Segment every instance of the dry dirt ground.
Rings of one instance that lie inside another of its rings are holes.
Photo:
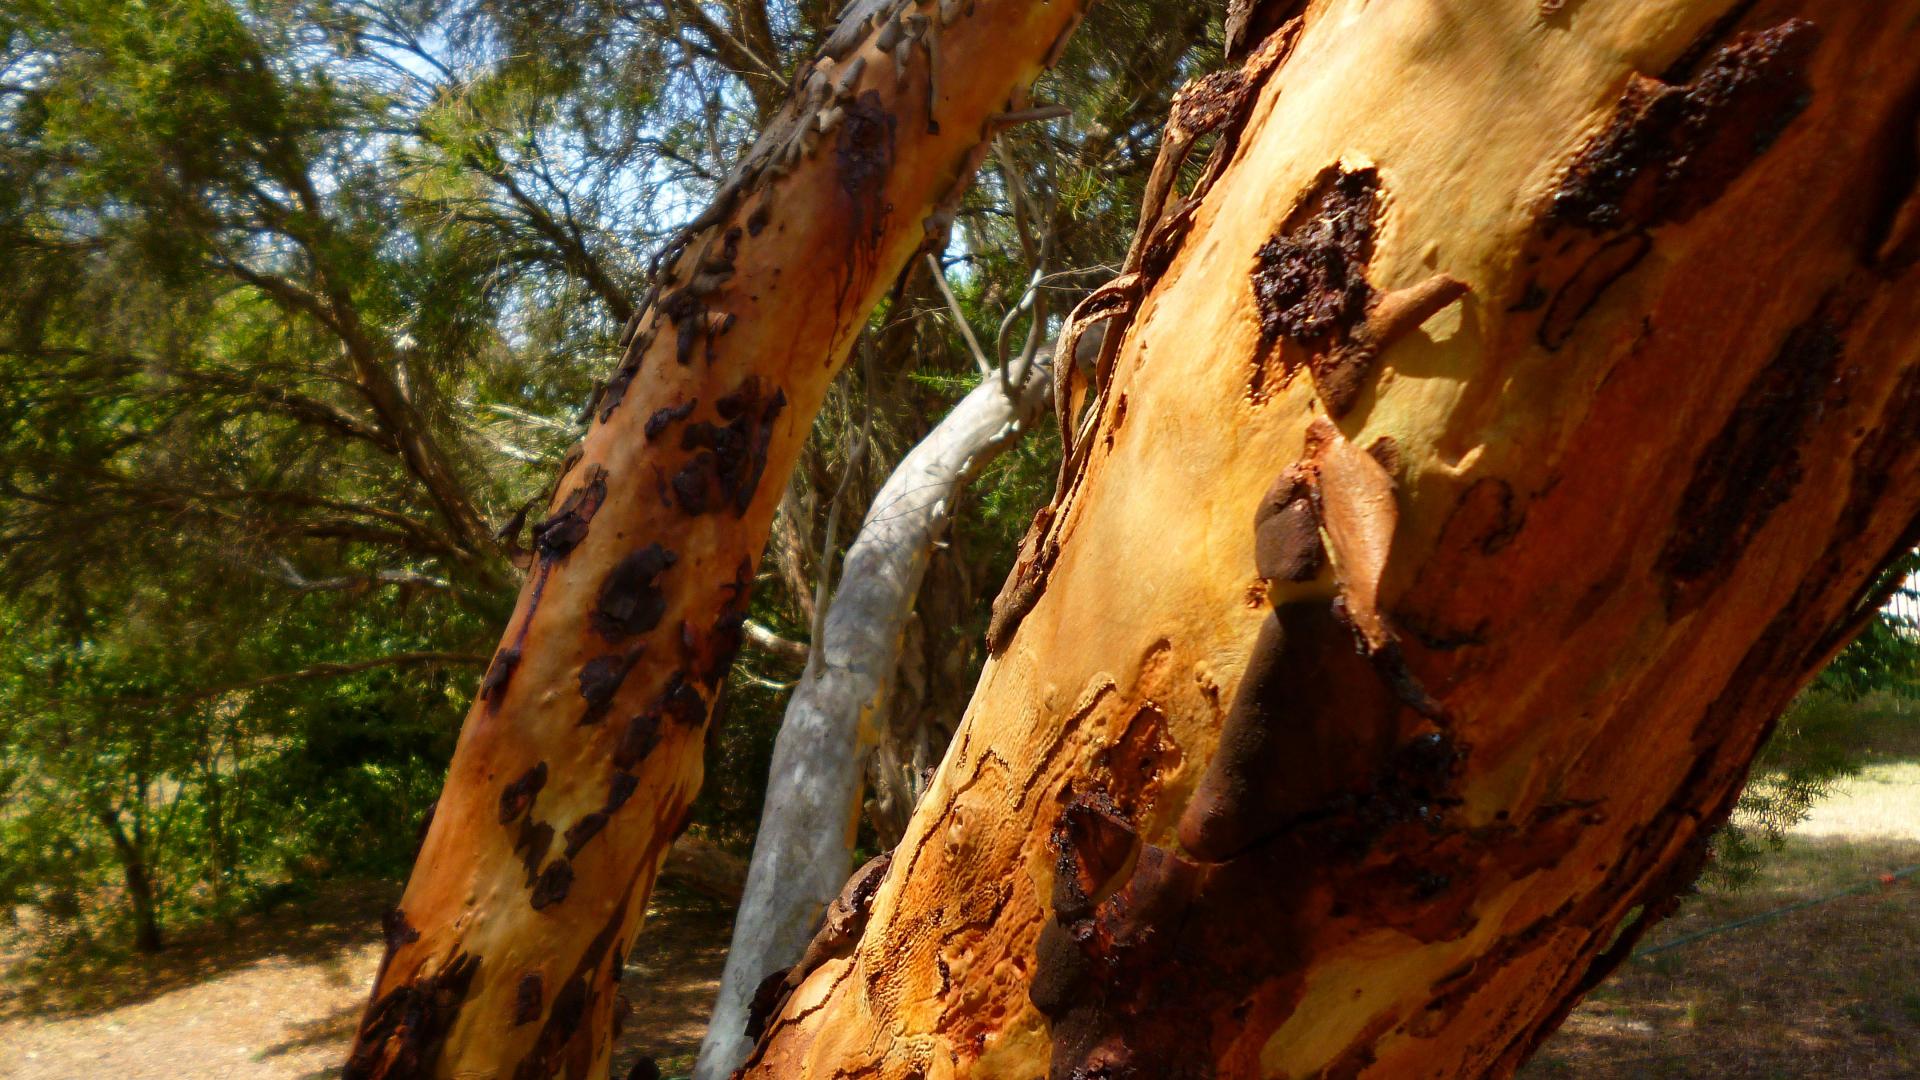
[[[389,899],[373,888],[359,888],[317,902],[242,921],[228,933],[211,930],[176,940],[159,958],[35,964],[16,954],[0,982],[0,1078],[7,1080],[305,1080],[336,1076],[379,958],[378,913]],[[641,1054],[655,1057],[670,1076],[685,1074],[705,1029],[705,1019],[718,983],[730,926],[730,913],[698,897],[666,890],[656,898],[622,986],[633,1007],[616,1050],[614,1076],[623,1076]]]
[[[1759,880],[1737,894],[1695,896],[1642,944],[1649,948],[1867,881],[1871,889],[1692,941],[1629,963],[1580,1006],[1522,1075],[1526,1078],[1843,1078],[1853,1080],[1920,1076],[1920,875],[1882,886],[1878,875],[1920,863],[1920,755],[1874,765],[1819,809],[1764,866]],[[383,897],[364,889],[184,938],[156,960],[66,961],[48,968],[14,956],[0,983],[0,1077],[27,1080],[226,1078],[287,1080],[335,1075],[378,956],[374,928]],[[634,1007],[616,1052],[616,1078],[642,1053],[656,1057],[668,1077],[687,1073],[721,967],[729,924],[728,913],[690,895],[667,893],[658,898],[631,962],[624,989]]]

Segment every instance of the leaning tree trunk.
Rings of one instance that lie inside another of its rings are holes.
[[[594,425],[534,537],[534,567],[463,729],[443,792],[399,908],[388,920],[388,949],[347,1067],[349,1076],[606,1076],[620,971],[662,859],[700,785],[703,733],[742,630],[747,598],[782,485],[823,396],[871,308],[928,233],[940,234],[1000,112],[1025,105],[1024,89],[1079,19],[1078,0],[858,1],[814,61],[800,71],[793,100],[706,211],[656,263],[656,288],[628,328],[624,360],[596,404]]]
[[[834,943],[832,919],[823,929],[821,918],[849,878],[866,760],[878,742],[906,628],[932,549],[950,522],[955,501],[971,477],[1013,443],[1038,414],[1051,386],[1046,369],[1035,366],[1021,386],[990,376],[958,403],[900,462],[876,495],[844,560],[841,583],[827,612],[820,642],[790,699],[776,739],[764,805],[718,996],[694,1074],[697,1080],[723,1080],[750,1052],[749,1013],[758,988],[768,1004]],[[821,948],[803,957],[817,928],[825,934]]]
[[[1915,200],[1920,0],[1606,0],[1470,4],[1326,0],[1264,42],[1243,72],[1208,78],[1177,102],[1168,145],[1217,125],[1217,155],[1198,199],[1152,215],[1127,273],[1080,309],[1128,322],[1052,505],[1039,515],[989,633],[996,656],[876,895],[859,944],[800,984],[752,1058],[752,1077],[1484,1076],[1508,1074],[1668,905],[1736,795],[1769,719],[1872,610],[1874,570],[1920,538],[1920,200]]]

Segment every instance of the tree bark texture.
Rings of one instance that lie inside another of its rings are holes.
[[[1035,365],[1023,385],[1007,386],[991,375],[961,400],[900,462],[877,493],[848,552],[816,652],[790,698],[775,743],[766,796],[720,988],[694,1075],[697,1080],[724,1080],[750,1052],[749,1015],[759,989],[765,986],[764,1003],[804,977],[804,966],[852,945],[852,939],[833,940],[841,929],[821,918],[849,880],[867,758],[878,744],[906,628],[934,545],[944,534],[961,491],[974,474],[1015,442],[1041,411],[1051,386],[1046,369]]]
[[[1025,89],[1079,19],[1076,2],[860,0],[797,78],[789,107],[748,154],[711,207],[655,262],[655,285],[623,339],[626,354],[599,400],[582,452],[561,477],[547,517],[533,529],[533,568],[469,714],[409,884],[388,925],[388,948],[347,1067],[348,1076],[605,1077],[619,976],[656,875],[700,785],[703,733],[742,630],[748,595],[782,485],[823,396],[872,308],[977,166],[997,113],[1025,106]]]
[[[1486,3],[1320,1],[1257,45],[1244,70],[1205,78],[1175,102],[1167,145],[1212,129],[1218,148],[1193,197],[1150,209],[1125,273],[1081,307],[1062,336],[1099,314],[1125,328],[1070,442],[1059,495],[1038,516],[989,630],[996,656],[871,905],[862,938],[799,985],[749,1061],[750,1077],[1472,1077],[1509,1074],[1689,881],[1774,715],[1873,609],[1875,570],[1920,538],[1920,292],[1914,280],[1920,3],[1834,0]]]

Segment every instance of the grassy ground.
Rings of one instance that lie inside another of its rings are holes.
[[[1868,881],[1872,889],[1632,960],[1584,1002],[1523,1072],[1526,1080],[1557,1078],[1843,1078],[1853,1080],[1920,1076],[1920,876],[1881,886],[1879,875],[1920,863],[1920,718],[1910,717],[1874,737],[1875,762],[1817,808],[1743,890],[1694,896],[1642,943],[1644,949]],[[51,964],[0,949],[0,1078],[19,1080],[226,1078],[301,1080],[336,1075],[378,957],[377,914],[390,899],[382,889],[344,888],[319,901],[184,936],[158,958],[76,956]],[[729,935],[729,913],[690,895],[667,891],[657,897],[622,988],[634,1007],[616,1047],[616,1078],[643,1054],[657,1058],[665,1076],[685,1075],[702,1034]]]
[[[1629,962],[1585,1000],[1521,1075],[1531,1080],[1546,1078],[1845,1078],[1849,1080],[1920,1077],[1920,875],[1882,885],[1880,876],[1920,864],[1920,718],[1908,717],[1874,740],[1874,762],[1821,804],[1760,867],[1758,878],[1740,891],[1694,896],[1641,943],[1643,952],[1715,927],[1866,883],[1868,890],[1665,949]]]

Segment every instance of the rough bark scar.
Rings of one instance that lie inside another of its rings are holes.
[[[616,641],[652,630],[664,615],[666,606],[665,597],[658,584],[658,577],[677,562],[677,556],[657,543],[653,543],[624,557],[605,578],[590,620],[595,630],[608,641]]]
[[[1739,33],[1712,54],[1694,80],[1679,86],[1635,75],[1622,95],[1612,121],[1577,153],[1551,201],[1552,220],[1599,233],[1684,221],[1719,197],[1738,175],[1762,155],[1809,102],[1811,93],[1804,69],[1821,35],[1812,22],[1796,17],[1764,31]]]
[[[1745,391],[1698,461],[1679,504],[1670,537],[1656,564],[1667,579],[1667,607],[1672,618],[1692,610],[1726,578],[1738,557],[1776,509],[1790,498],[1802,475],[1801,447],[1821,418],[1846,345],[1841,335],[1845,320],[1831,298],[1807,320],[1794,328]]]
[[[536,549],[544,560],[554,561],[564,558],[585,538],[591,521],[606,499],[608,471],[597,463],[587,467],[582,484],[573,490],[554,513],[533,527],[532,533]]]
[[[1046,576],[1058,554],[1058,545],[1047,534],[1055,513],[1051,506],[1043,506],[1037,511],[1009,577],[992,604],[985,642],[990,653],[996,655],[1004,651],[1018,625],[1037,602],[1044,589]]]
[[[1583,317],[1615,282],[1634,270],[1652,246],[1651,228],[1685,221],[1721,197],[1737,178],[1766,152],[1811,100],[1811,90],[1804,68],[1821,36],[1813,23],[1796,17],[1764,31],[1740,33],[1697,62],[1698,74],[1681,85],[1637,74],[1631,78],[1606,126],[1575,152],[1552,196],[1534,248],[1548,265],[1526,282],[1509,311],[1547,307],[1536,337],[1551,352],[1569,340]],[[1598,248],[1558,238],[1567,227],[1610,240]]]
[[[1056,917],[1067,923],[1090,914],[1110,883],[1133,858],[1139,837],[1124,813],[1104,791],[1072,796],[1063,810],[1049,838],[1056,855],[1052,905]]]
[[[346,1080],[372,1080],[376,1077],[428,1075],[439,1056],[447,1034],[467,994],[480,965],[479,958],[460,951],[434,974],[394,988],[371,1005],[357,1035],[354,1051],[342,1071]]]
[[[1337,334],[1358,322],[1372,293],[1364,272],[1372,253],[1380,186],[1377,171],[1371,168],[1348,171],[1337,165],[1323,169],[1279,231],[1256,252],[1252,283],[1262,341],[1268,346],[1285,337],[1308,347],[1330,345]]]
[[[1275,347],[1279,345],[1282,383],[1304,364],[1313,379],[1316,393],[1332,418],[1344,416],[1352,409],[1381,351],[1467,292],[1466,284],[1445,274],[1435,274],[1420,283],[1382,295],[1371,286],[1366,276],[1378,228],[1380,179],[1372,167],[1349,171],[1338,165],[1323,169],[1274,236],[1257,251],[1250,277],[1262,344],[1249,389],[1254,401],[1264,401],[1270,392],[1267,369]]]
[[[530,768],[518,778],[505,786],[501,792],[499,816],[502,825],[510,824],[529,810],[546,781],[548,772],[546,761],[540,761]]]
[[[585,415],[591,416],[598,404],[598,417],[601,423],[606,423],[617,409],[641,368],[646,351],[652,344],[656,334],[651,330],[638,330],[639,313],[637,311],[620,343],[623,349],[622,360],[615,372],[601,391],[596,403],[590,403]]]

